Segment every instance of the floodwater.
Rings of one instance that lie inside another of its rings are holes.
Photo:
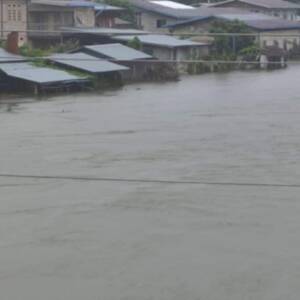
[[[300,295],[300,66],[294,66],[284,70],[269,72],[238,72],[187,77],[178,82],[132,85],[117,91],[108,91],[101,94],[82,94],[52,97],[48,99],[0,99],[0,298],[4,300],[248,300],[297,300]],[[141,179],[146,181],[78,180],[56,176],[95,178]],[[26,177],[26,176],[53,176],[49,178]],[[174,181],[178,183],[157,182],[153,180]],[[5,175],[25,175],[17,178]]]

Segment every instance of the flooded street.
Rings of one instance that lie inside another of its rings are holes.
[[[131,85],[117,91],[110,91],[100,94],[80,94],[53,97],[41,100],[31,99],[0,99],[0,283],[1,299],[6,300],[240,300],[297,300],[300,294],[300,103],[300,66],[294,66],[287,69],[273,72],[237,72],[189,77],[184,78],[179,82]]]

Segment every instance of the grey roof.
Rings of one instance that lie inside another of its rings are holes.
[[[198,16],[198,12],[199,8],[182,9],[178,9],[170,7],[163,6],[148,0],[128,0],[129,3],[136,8],[143,11],[148,11],[154,13],[155,13],[176,19],[184,19]]]
[[[67,27],[61,27],[60,29],[65,32],[72,33],[77,33],[92,34],[104,36],[123,35],[139,34],[139,35],[143,34],[147,34],[147,32],[141,30],[131,29],[127,29],[107,28],[95,27],[87,28]]]
[[[15,62],[21,61],[25,61],[26,59],[24,57],[10,53],[5,50],[2,48],[0,48],[0,63]]]
[[[34,4],[51,6],[74,7],[72,8],[81,7],[94,7],[95,5],[95,3],[91,1],[79,0],[31,0],[31,3]]]
[[[272,9],[299,9],[300,7],[300,5],[284,0],[226,0],[228,1],[224,1],[211,4],[211,6],[220,6],[234,2],[239,2],[249,4],[255,6]]]
[[[90,73],[95,73],[95,74],[99,73],[112,72],[117,71],[128,70],[128,68],[111,62],[99,59],[84,53],[78,52],[80,53],[66,54],[56,54],[49,57],[49,60],[58,63],[62,65],[69,66],[77,69],[83,71]]]
[[[243,22],[250,27],[257,30],[262,31],[282,30],[299,30],[300,28],[300,24],[299,22],[295,22],[282,19],[283,20],[279,19],[275,20],[266,19],[264,20],[246,20]]]
[[[115,44],[104,44],[98,45],[84,46],[83,49],[89,50],[89,54],[93,55],[94,54],[99,55],[104,58],[108,58],[116,60],[125,61],[144,59],[148,59],[152,58],[151,56],[145,53],[131,48],[118,43],[113,43]]]
[[[205,21],[212,18],[215,19],[219,19],[231,21],[237,20],[243,22],[248,26],[256,30],[261,31],[284,30],[296,30],[300,29],[300,22],[286,20],[281,18],[274,17],[258,13],[251,13],[241,14],[234,13],[236,14],[224,13],[218,13],[208,17],[199,17],[181,21],[164,26],[170,28],[174,28],[182,26],[186,26],[192,23]]]
[[[186,47],[193,46],[198,47],[205,46],[208,44],[204,43],[199,43],[184,39],[179,39],[171,36],[163,35],[150,34],[148,35],[139,35],[133,36],[135,35],[125,36],[115,36],[113,39],[121,41],[128,41],[136,37],[140,40],[142,44],[158,46],[163,47],[173,48],[182,47]]]
[[[28,63],[6,63],[4,64],[0,64],[0,69],[8,76],[39,84],[46,84],[64,82],[72,82],[81,81],[84,79],[77,76],[72,75],[64,71],[43,67],[37,67],[32,65]]]
[[[260,31],[283,30],[292,30],[296,29],[296,30],[300,29],[300,22],[286,20],[281,18],[278,18],[270,16],[262,15],[264,14],[248,13],[250,14],[242,15],[235,15],[225,14],[223,15],[221,14],[217,16],[219,18],[232,21],[234,20],[238,20],[245,23],[248,26],[252,28]]]
[[[95,10],[98,11],[120,11],[124,10],[124,8],[110,5],[102,3],[96,3],[94,7]]]
[[[204,5],[196,8],[195,7],[188,9],[178,9],[170,7],[166,7],[153,2],[148,0],[128,0],[134,7],[142,11],[146,11],[160,15],[176,20],[185,20],[193,18],[204,17],[208,17],[213,15],[217,13],[248,13],[241,9],[230,7],[212,7]]]

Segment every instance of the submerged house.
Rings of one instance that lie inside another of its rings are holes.
[[[40,92],[52,90],[69,90],[73,88],[81,88],[85,86],[89,81],[85,78],[70,74],[65,71],[61,70],[56,70],[51,68],[45,67],[38,67],[31,64],[27,62],[11,62],[9,63],[0,63],[0,73],[1,83],[5,85],[6,90],[21,91],[32,91],[36,94],[39,94]]]
[[[85,46],[78,50],[79,51],[90,55],[95,57],[126,66],[131,69],[126,73],[125,78],[127,80],[132,80],[137,81],[144,80],[148,79],[149,74],[155,65],[153,62],[153,57],[145,53],[118,43],[114,43],[112,44],[107,44],[91,45]]]
[[[210,44],[204,43],[194,42],[190,40],[186,39],[181,39],[166,35],[161,35],[150,34],[146,35],[124,35],[114,36],[112,39],[120,42],[127,43],[136,37],[140,41],[141,45],[141,50],[146,53],[160,60],[173,61],[180,62],[189,59],[194,56],[200,57],[205,56],[209,53]]]
[[[49,61],[56,65],[64,67],[71,70],[75,70],[90,74],[97,76],[97,77],[100,80],[96,83],[102,85],[106,80],[111,81],[112,84],[119,85],[123,82],[124,73],[129,70],[129,68],[106,60],[100,59],[82,52],[76,53],[70,53],[56,54],[49,57],[48,58]]]

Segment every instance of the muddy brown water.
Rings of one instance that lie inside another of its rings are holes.
[[[299,66],[275,72],[237,72],[183,78],[180,82],[132,85],[116,91],[109,91],[99,94],[79,94],[40,100],[25,98],[0,100],[0,174],[98,177],[206,182],[215,183],[229,182],[235,185],[175,184],[148,182],[130,182],[65,180],[60,178],[0,177],[0,299],[7,300],[200,300],[300,299],[300,187],[300,102]],[[276,186],[277,184],[296,185],[292,186]]]

